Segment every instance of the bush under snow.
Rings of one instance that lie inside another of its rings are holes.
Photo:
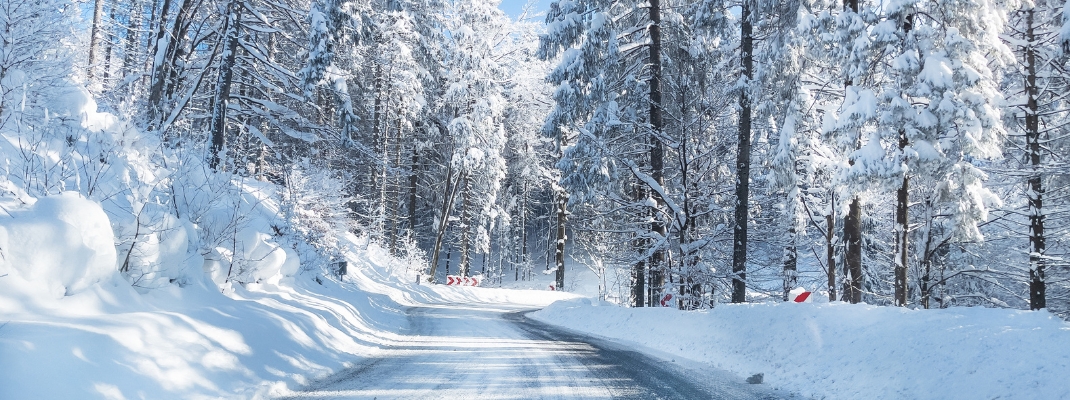
[[[3,257],[0,261],[0,275],[7,273],[33,284],[47,287],[49,292],[56,297],[75,294],[113,275],[116,271],[116,253],[113,234],[109,219],[100,205],[71,191],[57,196],[50,196],[39,199],[28,209],[11,211],[7,216],[0,216],[0,248],[3,252]]]

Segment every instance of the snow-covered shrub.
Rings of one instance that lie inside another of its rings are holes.
[[[194,226],[199,237],[194,247],[203,260],[203,271],[218,285],[225,287],[231,282],[243,284],[257,282],[297,272],[300,261],[293,249],[279,244],[272,228],[284,223],[279,219],[274,185],[235,175],[211,170],[196,152],[186,151],[179,148],[171,159],[174,172],[169,184],[177,216]]]
[[[66,192],[59,195],[40,198],[29,208],[11,211],[0,219],[0,275],[13,275],[35,285],[43,286],[55,297],[75,294],[115,274],[116,255],[110,222],[100,205],[74,192]]]
[[[349,200],[345,195],[343,182],[326,169],[315,165],[307,160],[293,164],[285,173],[285,184],[281,188],[281,213],[285,220],[285,225],[281,224],[271,227],[278,236],[293,235],[294,245],[302,259],[308,261],[321,258],[327,261],[337,256],[340,243],[339,233],[349,229],[349,222],[347,218]],[[312,266],[307,261],[305,266]]]

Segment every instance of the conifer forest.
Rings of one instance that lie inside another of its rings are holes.
[[[188,249],[221,266],[212,277],[221,282],[255,283],[275,272],[258,270],[267,254],[247,248],[246,207],[253,203],[275,202],[282,217],[258,230],[306,260],[299,268],[326,268],[340,258],[339,232],[352,232],[414,265],[422,283],[443,281],[446,275],[481,276],[485,287],[554,274],[555,289],[569,291],[576,278],[566,275],[566,264],[597,276],[599,298],[634,307],[655,306],[670,294],[672,308],[709,309],[720,303],[783,301],[800,285],[831,301],[931,309],[964,306],[1048,310],[1070,317],[1070,7],[1056,0],[555,0],[542,10],[532,1],[517,18],[504,14],[494,0],[0,0],[0,162],[0,194],[6,205],[71,191],[102,204],[114,229],[119,271],[133,286],[150,289],[191,279],[188,266],[160,256],[177,231],[189,233]],[[258,198],[241,188],[269,184],[278,196]],[[83,102],[111,116],[92,126]]]

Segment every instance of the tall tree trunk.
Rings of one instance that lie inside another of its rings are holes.
[[[798,282],[797,264],[798,260],[798,251],[797,247],[798,237],[798,232],[796,224],[796,217],[798,209],[803,199],[801,198],[802,194],[798,185],[796,185],[788,192],[787,201],[789,205],[788,212],[789,217],[788,242],[785,246],[784,251],[782,270],[782,300],[786,302],[790,300],[790,291],[796,287]],[[792,167],[794,171],[799,171],[799,160],[795,160]]]
[[[471,259],[470,255],[471,239],[476,222],[471,210],[471,197],[472,189],[471,181],[466,174],[462,186],[464,191],[463,195],[461,229],[461,237],[460,258],[458,267],[459,275],[466,277],[470,274]]]
[[[862,288],[862,243],[861,220],[861,211],[860,200],[855,196],[851,201],[848,213],[844,218],[844,241],[846,242],[845,267],[847,275],[846,289],[844,295],[848,301],[854,304],[861,302]]]
[[[87,81],[91,82],[94,75],[94,68],[97,61],[97,50],[100,45],[102,30],[102,20],[104,12],[104,6],[105,0],[95,0],[93,17],[88,55],[88,61],[86,73]]]
[[[747,81],[739,100],[740,108],[737,157],[737,175],[735,191],[736,199],[734,221],[732,299],[732,303],[741,303],[746,301],[746,272],[748,233],[749,201],[749,178],[751,143],[751,107],[748,93],[753,75],[753,42],[751,18],[751,5],[749,0],[744,0],[742,4],[741,23],[741,58],[744,77]]]
[[[555,257],[556,271],[556,287],[558,291],[564,290],[565,268],[565,254],[566,232],[567,210],[568,194],[563,190],[559,190],[557,194],[557,237]]]
[[[520,231],[521,251],[520,264],[526,266],[528,262],[528,255],[529,251],[528,244],[527,214],[528,209],[529,195],[528,182],[525,182],[523,188],[520,215],[520,225],[521,233]]]
[[[417,211],[417,193],[418,177],[419,155],[418,147],[413,139],[410,172],[409,178],[408,215],[409,235],[412,240],[416,241]]]
[[[651,177],[659,186],[664,186],[663,170],[664,160],[664,149],[660,136],[664,128],[664,123],[662,113],[662,90],[661,85],[662,73],[660,19],[660,0],[650,0],[648,9],[650,21],[649,32],[651,42],[649,48],[651,75],[649,80],[650,112],[651,133],[650,137],[651,147],[650,153]],[[650,262],[651,286],[651,301],[658,301],[661,297],[661,293],[665,285],[666,265],[666,256],[663,244],[667,235],[666,227],[661,214],[660,210],[664,208],[665,201],[657,190],[651,190],[657,206],[652,213],[651,231],[657,235],[656,249],[652,254]]]
[[[374,170],[372,187],[378,189],[379,200],[376,206],[377,218],[378,239],[383,240],[387,233],[386,193],[387,189],[387,172],[389,163],[386,127],[383,105],[383,99],[386,95],[383,90],[384,71],[382,65],[376,59],[374,71],[374,92],[372,129],[373,139],[373,146],[378,147],[378,164]]]
[[[642,307],[646,306],[647,294],[647,280],[646,268],[648,259],[639,258],[632,266],[631,277],[631,295],[633,307]],[[640,183],[635,183],[632,188],[633,192],[632,194],[635,201],[639,201],[646,198],[643,188]],[[633,240],[633,246],[639,254],[644,250],[647,239],[638,238]]]
[[[443,201],[441,211],[441,220],[437,231],[436,240],[432,252],[432,260],[430,266],[428,281],[433,283],[437,279],[435,278],[438,264],[440,260],[440,255],[446,233],[449,226],[449,219],[461,180],[459,175],[454,182],[454,172],[451,164],[447,170],[446,184],[443,196]],[[449,258],[447,256],[447,264]]]
[[[895,259],[894,277],[894,302],[896,306],[906,306],[908,296],[907,275],[909,226],[908,222],[909,192],[909,178],[905,171],[901,185],[897,192],[895,236],[895,245],[896,253],[893,258]],[[908,137],[905,129],[898,129],[898,143],[900,154],[904,154],[905,149],[909,143]],[[902,26],[904,36],[912,30],[915,15],[911,13],[906,16]]]
[[[164,0],[161,9],[161,16],[159,24],[150,54],[152,58],[152,70],[150,76],[149,104],[150,122],[156,130],[162,127],[154,125],[163,123],[171,111],[166,104],[171,98],[178,85],[179,71],[176,67],[183,56],[182,41],[188,31],[191,18],[199,1],[193,0],[183,0],[179,8],[174,21],[170,26],[170,32],[168,32],[168,25],[167,16],[170,6],[171,0]]]
[[[829,301],[836,301],[837,297],[836,276],[836,264],[834,242],[835,235],[834,226],[835,216],[831,213],[826,216],[826,251],[827,273],[829,293]]]
[[[845,276],[844,299],[852,303],[861,303],[862,273],[862,239],[860,199],[856,196],[852,196],[849,206],[848,214],[844,216],[843,236],[845,244]],[[844,0],[844,8],[856,14],[859,12],[859,0]],[[853,86],[853,82],[849,78],[846,83],[847,87]],[[853,165],[854,159],[848,162]]]
[[[1037,80],[1034,23],[1034,10],[1031,8],[1026,11],[1026,32],[1025,65],[1027,70],[1026,83],[1027,102],[1025,119],[1027,150],[1032,172],[1028,180],[1028,204],[1030,253],[1029,254],[1029,297],[1031,310],[1038,310],[1046,307],[1046,291],[1045,272],[1046,262],[1044,254],[1046,245],[1045,241],[1043,199],[1044,192],[1040,170],[1041,160],[1041,151],[1039,125],[1039,110],[1038,101],[1039,91]]]
[[[238,48],[239,30],[242,8],[237,2],[232,0],[228,6],[228,19],[224,37],[225,42],[222,55],[222,61],[219,67],[219,74],[211,117],[211,145],[209,151],[209,166],[214,170],[220,170],[225,143],[227,112],[229,101],[236,55]]]
[[[110,77],[111,65],[112,60],[114,43],[112,40],[107,40],[104,51],[104,60],[102,74],[102,85],[106,84]],[[114,4],[109,7],[109,21],[116,21],[116,7]]]
[[[895,247],[896,251],[894,273],[894,301],[896,306],[905,306],[907,302],[907,286],[908,236],[909,232],[908,219],[908,189],[909,179],[904,173],[901,186],[897,191],[895,226]],[[905,130],[899,129],[899,147],[901,154],[908,143]]]
[[[632,282],[631,287],[632,307],[643,307],[647,304],[645,303],[646,295],[646,288],[645,261],[640,260],[632,266],[631,277]]]
[[[794,289],[797,284],[797,248],[796,244],[797,236],[797,231],[794,224],[788,229],[789,243],[785,247],[785,251],[783,265],[783,296],[782,301],[790,301],[789,295],[790,291]]]
[[[400,228],[401,198],[401,175],[398,173],[401,166],[401,157],[402,151],[401,147],[402,129],[402,120],[398,117],[395,121],[395,133],[392,143],[392,164],[395,168],[389,173],[390,189],[388,196],[389,216],[390,220],[389,239],[389,248],[392,255],[398,255],[398,244]]]
[[[143,7],[140,1],[132,1],[128,24],[125,28],[124,46],[122,68],[120,76],[122,82],[126,82],[128,76],[140,74],[141,67],[137,66],[135,54],[139,51],[141,45],[142,17]],[[130,82],[122,89],[123,93],[129,94],[134,91],[131,87],[135,88],[139,87],[134,82]]]
[[[931,247],[933,238],[932,225],[933,217],[933,205],[931,197],[927,197],[925,201],[925,241],[924,248],[922,253],[923,257],[921,264],[923,269],[920,286],[921,294],[921,301],[924,309],[929,309],[932,289],[931,282],[931,260],[933,252]]]

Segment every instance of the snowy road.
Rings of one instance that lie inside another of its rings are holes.
[[[381,357],[371,359],[310,386],[292,399],[406,398],[483,399],[586,398],[685,399],[765,399],[782,397],[763,385],[747,385],[738,377],[723,372],[686,370],[675,363],[655,359],[611,343],[557,329],[525,318],[519,310],[464,307],[423,307],[410,309],[409,326],[404,340],[385,350]]]

